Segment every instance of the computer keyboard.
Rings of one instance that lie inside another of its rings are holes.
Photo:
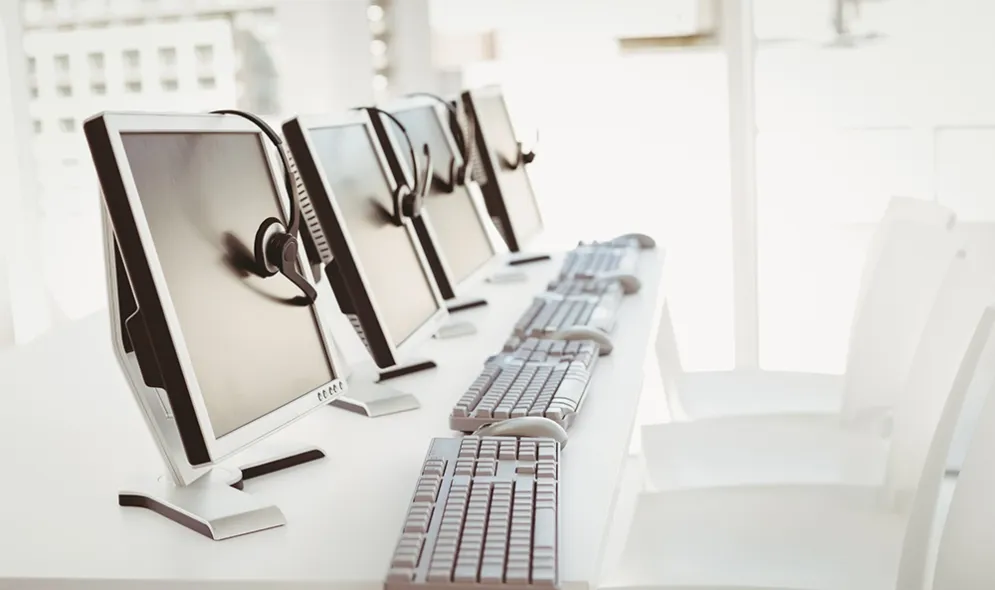
[[[558,498],[559,444],[553,439],[468,436],[461,439],[434,438],[427,455],[386,577],[385,590],[430,589],[480,589],[481,585],[540,586],[550,588],[558,586],[559,512]]]
[[[599,355],[599,345],[592,341],[561,341],[533,339],[522,342],[516,352],[496,355],[489,360],[479,375],[456,404],[450,415],[450,427],[456,431],[472,432],[483,426],[506,419],[529,416],[545,417],[555,421],[565,428],[569,427],[580,410],[586,396],[594,366]]]
[[[588,278],[562,278],[550,282],[547,289],[550,292],[565,296],[582,295],[594,295],[599,297],[609,295],[614,291],[622,291],[622,287],[617,282],[609,280],[603,280]]]
[[[635,274],[639,256],[638,250],[628,247],[601,245],[582,245],[568,252],[561,268],[559,278],[595,278],[602,274],[613,273],[626,273]]]
[[[606,333],[613,330],[623,295],[621,290],[609,290],[603,295],[571,295],[565,296],[549,292],[538,295],[520,317],[513,328],[512,336],[520,339],[550,335],[561,330],[581,326],[594,328]]]

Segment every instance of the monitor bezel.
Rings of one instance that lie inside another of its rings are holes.
[[[467,285],[474,284],[481,275],[486,272],[494,260],[507,252],[507,248],[497,231],[488,212],[479,185],[470,178],[466,185],[460,190],[464,190],[472,205],[480,231],[485,235],[491,254],[469,274],[460,281],[455,281],[444,251],[440,257],[440,261],[457,297],[465,290]],[[443,137],[450,152],[454,157],[456,166],[464,166],[464,159],[456,141],[449,119],[450,112],[436,100],[423,96],[409,96],[384,103],[381,108],[395,115],[400,111],[408,111],[418,109],[430,109],[441,129]],[[392,148],[399,167],[406,167],[406,160],[395,156],[406,147],[397,145],[397,138],[389,134]],[[428,217],[427,229],[437,250],[441,252],[435,234],[430,212],[424,211],[422,215]],[[439,157],[433,154],[433,167],[448,167],[448,163],[440,161]],[[426,199],[451,197],[445,195],[435,196],[429,195]]]
[[[328,394],[332,389],[340,395],[344,390],[348,368],[342,360],[333,336],[334,319],[327,304],[333,297],[327,285],[315,285],[319,297],[311,310],[333,379],[299,395],[289,402],[219,437],[215,432],[172,301],[121,137],[125,133],[245,133],[255,136],[264,155],[277,201],[276,208],[284,224],[289,215],[289,203],[278,161],[266,137],[253,123],[239,117],[203,114],[104,112],[88,119],[84,126],[97,128],[109,145],[115,169],[106,169],[106,163],[95,162],[104,198],[104,205],[115,235],[139,311],[146,318],[155,313],[164,323],[165,331],[146,326],[155,347],[170,346],[175,355],[156,354],[166,386],[166,394],[172,407],[174,397],[186,396],[192,404],[195,422],[189,423],[178,412],[172,411],[178,429],[186,436],[196,434],[202,439],[207,450],[207,459],[195,456],[183,445],[188,459],[193,466],[218,462],[283,428],[330,401]],[[136,264],[148,271],[154,292],[134,288]],[[131,233],[141,246],[142,251],[128,252],[120,245],[120,232]],[[298,263],[301,268],[309,268],[306,252],[298,249]]]
[[[507,124],[511,129],[513,135],[517,138],[515,129],[503,90],[499,85],[487,85],[464,90],[461,95],[464,108],[468,108],[475,124],[477,148],[480,152],[480,159],[485,168],[486,183],[481,187],[487,207],[491,214],[497,216],[504,229],[503,235],[511,252],[521,252],[545,230],[546,224],[539,202],[526,165],[523,164],[522,172],[529,187],[539,223],[535,234],[528,236],[521,236],[512,221],[498,173],[501,169],[501,163],[495,160],[495,153],[488,145],[487,132],[477,116],[477,101],[481,99],[499,99],[505,115]]]
[[[384,323],[377,298],[370,285],[366,272],[343,215],[314,146],[311,135],[314,130],[348,126],[363,125],[389,190],[393,192],[398,186],[376,133],[372,119],[366,109],[354,109],[346,112],[330,114],[300,115],[286,122],[284,126],[293,125],[297,127],[304,142],[305,154],[293,154],[300,168],[304,156],[308,159],[307,165],[313,167],[321,183],[320,192],[306,187],[312,199],[318,196],[326,197],[335,227],[330,229],[339,233],[348,251],[347,256],[355,267],[364,294],[395,365],[402,363],[402,355],[414,346],[431,338],[448,320],[448,311],[415,229],[410,219],[403,217],[402,222],[437,307],[436,311],[404,339],[398,340]],[[409,172],[404,166],[405,178],[410,178]],[[333,245],[333,257],[340,258]],[[325,233],[329,233],[329,228],[324,228]]]

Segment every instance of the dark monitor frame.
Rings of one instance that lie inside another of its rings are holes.
[[[186,484],[196,478],[195,471],[234,454],[342,395],[348,370],[340,358],[331,331],[333,320],[327,306],[317,303],[311,307],[333,380],[222,436],[215,435],[168,290],[121,137],[122,133],[243,133],[256,135],[265,154],[276,197],[275,210],[285,223],[289,213],[283,178],[264,135],[251,123],[240,118],[210,115],[103,113],[88,119],[83,125],[100,184],[103,200],[110,311],[113,347],[167,466],[178,483]],[[327,287],[318,286],[319,302],[332,296]],[[307,260],[301,251],[298,262],[305,269]]]
[[[398,186],[376,134],[371,117],[365,110],[353,110],[338,114],[298,116],[283,124],[283,132],[306,191],[302,199],[303,208],[312,212],[306,224],[307,231],[318,235],[314,240],[328,242],[333,259],[326,262],[324,273],[332,287],[342,312],[348,316],[376,365],[384,370],[403,364],[406,350],[430,338],[442,327],[448,318],[448,311],[411,219],[404,218],[403,224],[434,298],[438,310],[405,339],[395,339],[381,319],[377,302],[341,211],[313,145],[310,132],[317,129],[357,125],[364,125],[390,191]]]
[[[437,238],[429,210],[423,210],[422,214],[412,221],[442,296],[449,302],[460,296],[461,284],[455,279]],[[478,185],[469,179],[466,185],[456,187],[453,194],[437,195],[431,187],[425,199],[448,198],[465,198],[470,200],[476,214],[473,222],[479,223],[479,230],[486,236],[490,252],[488,259],[479,265],[474,273],[463,280],[463,284],[472,282],[476,276],[486,270],[488,262],[506,251],[488,213]],[[429,97],[415,96],[395,100],[380,106],[384,110],[395,115],[399,112],[426,108],[435,116],[447,145],[457,167],[463,166],[463,158],[452,130],[449,111]],[[403,141],[398,141],[399,130],[391,129],[396,125],[384,115],[371,117],[379,140],[395,179],[409,179],[405,155],[407,148]],[[432,153],[434,175],[449,175],[450,159],[439,154]],[[421,143],[412,135],[416,154],[420,153]],[[452,179],[442,178],[446,183]]]
[[[485,125],[482,125],[477,115],[477,100],[499,99],[504,107],[508,126],[514,130],[502,89],[497,84],[462,91],[460,98],[464,109],[475,127],[476,145],[483,174],[484,181],[481,186],[485,202],[490,215],[494,218],[503,237],[510,251],[514,253],[522,252],[535,235],[528,236],[522,235],[514,226],[510,217],[500,180],[501,173],[505,172],[506,165],[500,158],[517,159],[519,154],[498,154],[489,147],[488,132]],[[542,231],[545,225],[538,202],[535,205],[539,223],[538,234]],[[522,171],[535,199],[535,193],[525,164],[521,163]]]

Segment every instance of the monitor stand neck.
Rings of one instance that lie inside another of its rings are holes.
[[[413,410],[420,408],[420,404],[415,396],[409,393],[400,391],[383,383],[388,380],[435,368],[436,362],[429,360],[411,360],[385,369],[377,367],[371,363],[364,363],[354,369],[348,380],[348,387],[344,395],[333,401],[330,405],[373,418]]]
[[[251,462],[234,469],[215,467],[209,469],[200,477],[187,485],[179,485],[171,477],[163,476],[145,486],[118,492],[118,502],[121,506],[145,508],[214,540],[222,540],[285,525],[286,520],[281,510],[276,506],[242,491],[244,481],[324,458],[326,454],[318,448],[310,447],[271,456],[263,460]]]

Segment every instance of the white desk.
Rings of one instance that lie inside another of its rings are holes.
[[[439,369],[391,381],[395,387],[418,394],[423,407],[416,411],[373,419],[324,407],[259,445],[297,443],[319,444],[328,454],[326,459],[246,483],[246,491],[275,502],[286,513],[287,526],[216,543],[147,510],[118,507],[116,492],[139,475],[154,476],[162,471],[160,459],[110,350],[108,320],[103,314],[83,320],[42,340],[0,356],[0,590],[83,588],[95,590],[195,589],[380,589],[430,438],[449,436],[448,413],[488,356],[498,351],[515,320],[560,264],[558,256],[553,261],[521,267],[532,277],[526,284],[481,284],[474,294],[487,298],[491,305],[457,315],[478,324],[478,335],[427,342],[422,353],[438,362]],[[600,359],[584,410],[570,431],[570,441],[562,458],[562,544],[561,575],[565,588],[585,588],[597,586],[642,385],[643,366],[656,324],[663,253],[650,251],[642,255],[640,274],[644,284],[640,293],[627,297],[621,309],[613,355]]]

